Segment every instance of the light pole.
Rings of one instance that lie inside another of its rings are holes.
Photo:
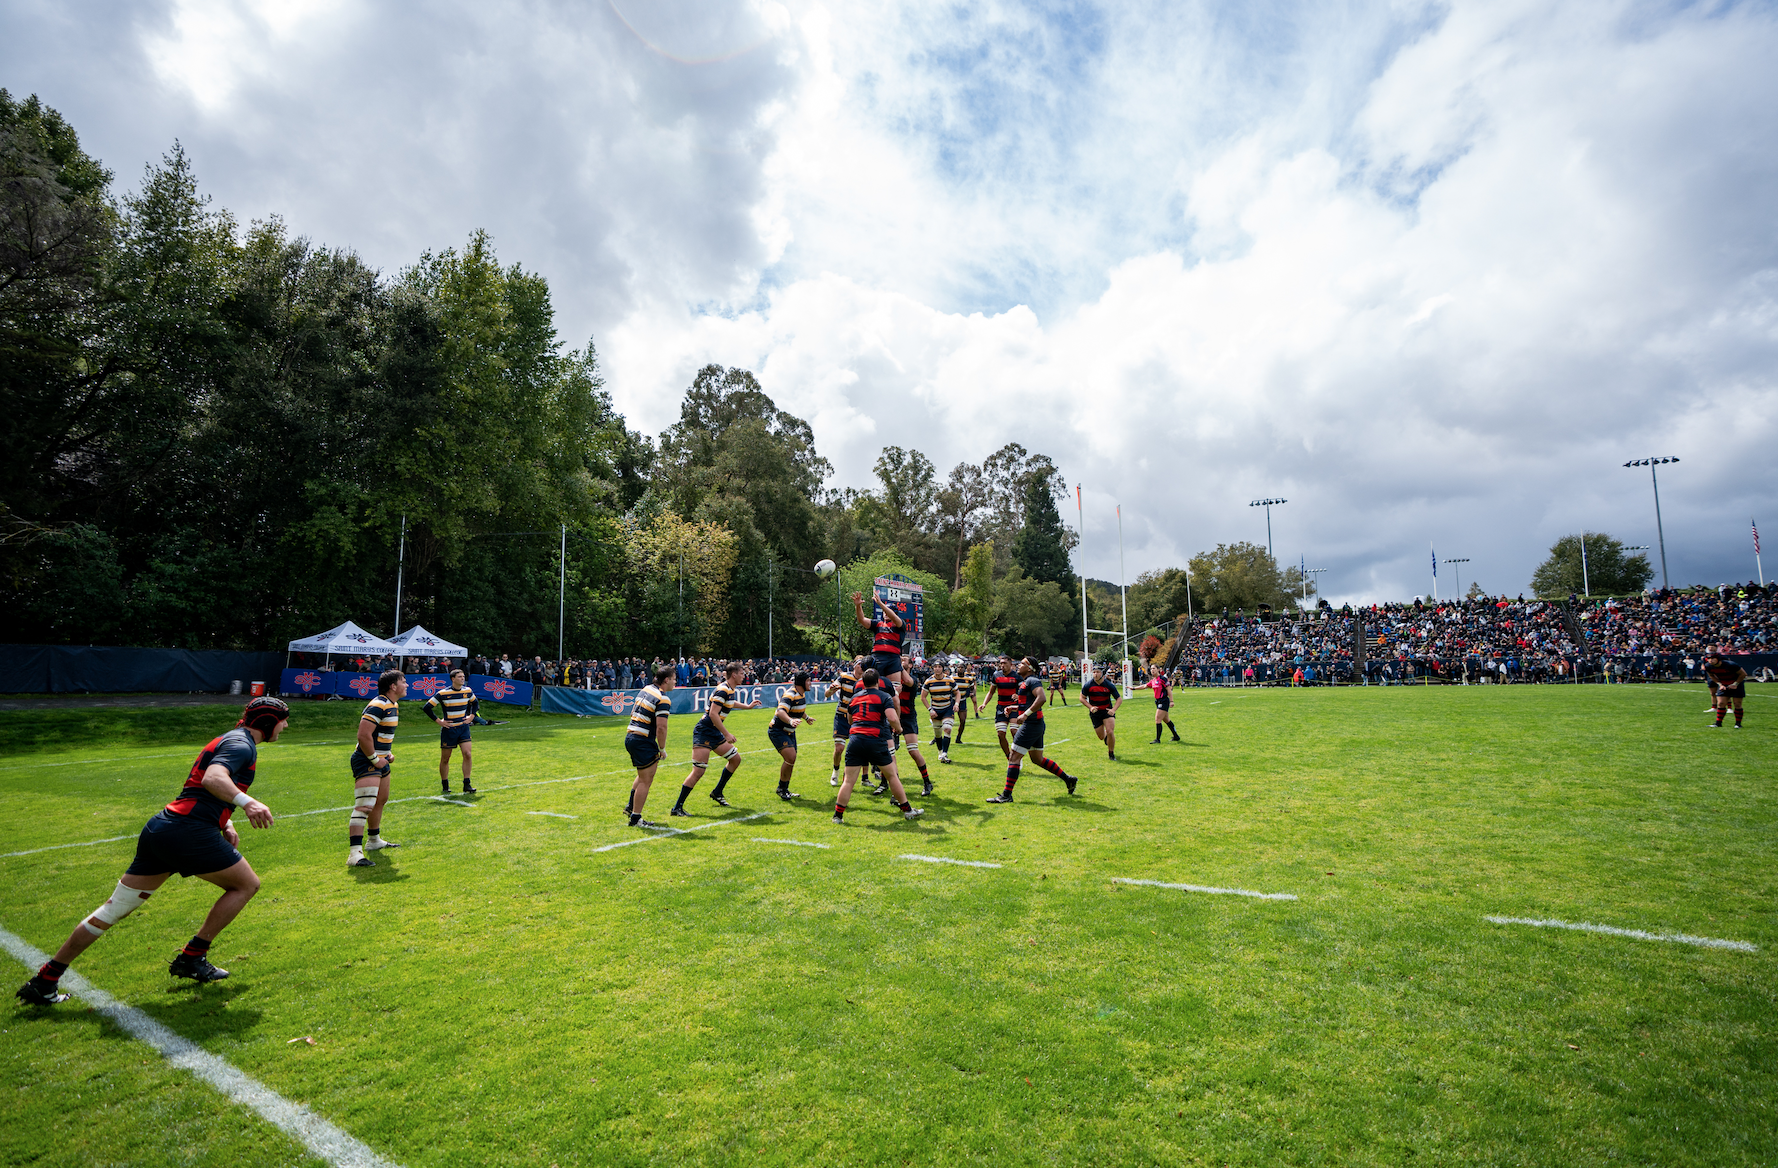
[[[1649,457],[1629,461],[1623,464],[1626,468],[1646,465],[1650,468],[1657,524],[1657,539],[1660,552],[1664,590],[1670,587],[1664,547],[1664,532],[1662,528],[1658,491],[1658,478],[1656,474],[1656,467],[1661,464],[1676,463],[1681,460],[1676,457]]]
[[[1303,603],[1306,608],[1307,604],[1307,587],[1311,576],[1320,574],[1329,570],[1325,568],[1307,569],[1306,567],[1301,569],[1303,577]]]
[[[1285,504],[1288,500],[1281,498],[1265,498],[1252,501],[1249,507],[1264,507],[1266,511],[1266,516],[1268,536],[1268,557],[1273,559],[1275,565],[1275,557],[1273,556],[1272,531],[1270,516],[1270,506]]]
[[[1463,598],[1461,587],[1461,567],[1456,568],[1456,581],[1457,585],[1456,598],[1460,602]],[[1470,562],[1468,558],[1446,558],[1443,563],[1454,565],[1460,565],[1464,563]]]
[[[1632,552],[1646,550],[1652,550],[1650,545],[1630,545],[1623,548],[1623,552]]]

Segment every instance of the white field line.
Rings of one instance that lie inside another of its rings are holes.
[[[107,1016],[132,1037],[155,1049],[173,1066],[189,1071],[234,1103],[245,1106],[304,1145],[312,1155],[337,1168],[396,1168],[366,1145],[302,1105],[289,1100],[135,1008],[120,1002],[70,970],[62,975],[61,985],[96,1011]],[[0,928],[0,944],[34,973],[49,957],[7,930]]]
[[[1297,895],[1286,893],[1270,893],[1248,890],[1181,883],[1170,883],[1144,879],[1112,878],[1112,883],[1145,886],[1210,894],[1234,895],[1267,900],[1285,900],[1294,901],[1298,899]]]
[[[431,801],[449,804],[469,809],[476,809],[475,804],[447,798],[442,796],[430,796]]]
[[[1572,922],[1550,919],[1516,918],[1490,915],[1483,918],[1493,923],[1564,929],[1653,941],[1674,942],[1708,948],[1723,949],[1745,952],[1757,952],[1757,946],[1749,942],[1702,937],[1675,933],[1656,933],[1596,924]]]
[[[559,784],[632,773],[634,768],[624,768],[617,770],[545,780],[538,780],[479,788],[477,793],[511,790],[534,786]],[[55,845],[0,854],[0,858],[23,856],[61,848],[83,847],[137,838],[136,834],[74,843]],[[352,805],[344,805],[297,812],[275,813],[277,819],[289,819],[326,814],[349,813],[354,810]],[[414,801],[452,802],[459,806],[472,807],[477,805],[460,803],[431,795],[420,795],[388,800],[384,806]],[[744,755],[776,752],[767,747],[756,750],[740,752]]]
[[[780,839],[760,837],[753,837],[753,842],[790,845],[826,849],[831,848],[830,844],[789,839]]]
[[[577,819],[578,816],[560,813],[545,811],[530,811],[525,813],[531,815],[555,817],[571,819]]]
[[[757,819],[773,813],[769,811],[763,811],[744,816],[721,820],[686,829],[664,828],[658,829],[658,834],[624,840],[592,849],[594,853],[604,852],[627,846],[649,842],[702,830],[712,827]]]
[[[4,767],[0,767],[1,771],[102,763],[147,761],[170,758],[196,758],[194,753],[181,751],[175,753],[113,758],[94,758],[30,764],[18,764]],[[294,748],[301,747],[351,744],[347,740],[293,743],[262,744],[262,749],[279,746]]]
[[[1003,865],[982,861],[974,861],[914,854],[903,854],[896,858],[923,862],[994,869],[999,869]]]

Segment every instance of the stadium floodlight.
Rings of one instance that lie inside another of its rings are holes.
[[[1650,457],[1630,460],[1622,465],[1627,468],[1647,465],[1650,469],[1657,523],[1657,541],[1659,546],[1664,590],[1670,587],[1664,547],[1664,532],[1662,528],[1658,491],[1658,480],[1655,469],[1662,464],[1676,463],[1681,460],[1676,457]]]
[[[1461,569],[1459,566],[1456,570],[1456,580],[1457,584],[1456,599],[1461,601],[1463,598],[1461,587]],[[1459,565],[1470,562],[1469,558],[1447,558],[1442,562],[1453,565]]]
[[[1307,587],[1311,577],[1329,571],[1324,567],[1312,569],[1305,568],[1300,569],[1303,579],[1303,602],[1306,607],[1307,600]]]
[[[1249,507],[1264,507],[1266,511],[1268,538],[1268,557],[1272,559],[1274,563],[1270,510],[1271,506],[1285,504],[1288,500],[1281,498],[1265,498],[1252,501]]]

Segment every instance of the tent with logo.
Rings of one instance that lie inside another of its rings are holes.
[[[465,647],[448,642],[427,631],[422,626],[417,625],[391,638],[391,643],[400,647],[405,655],[459,658],[468,658],[468,653]]]
[[[348,654],[369,652],[401,655],[403,647],[364,630],[350,620],[333,629],[308,637],[288,642],[288,652],[321,652],[330,656],[334,653]]]

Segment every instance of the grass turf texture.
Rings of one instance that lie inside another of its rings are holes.
[[[1748,730],[1707,730],[1702,689],[1628,686],[1184,692],[1174,706],[1185,743],[1152,745],[1152,702],[1126,702],[1118,764],[1108,764],[1077,705],[1051,712],[1053,754],[1084,779],[1078,799],[1029,766],[1012,807],[987,806],[1005,771],[989,725],[972,722],[917,824],[859,793],[843,828],[829,824],[827,706],[804,732],[795,806],[780,805],[761,710],[734,717],[747,759],[722,812],[698,789],[682,827],[764,810],[766,817],[596,854],[592,848],[635,837],[618,814],[630,781],[619,722],[515,713],[512,725],[478,730],[475,809],[424,800],[392,805],[377,869],[345,869],[345,811],[285,820],[242,841],[265,886],[212,952],[235,976],[209,988],[170,982],[164,965],[213,900],[211,886],[175,879],[76,966],[98,984],[403,1164],[890,1163],[1768,1163],[1778,1159],[1773,701],[1749,697]],[[49,1012],[5,1007],[0,1163],[289,1164],[301,1149],[72,1002]],[[229,710],[0,712],[0,852],[133,833],[174,792],[197,746],[233,721]],[[132,853],[126,841],[0,860],[1,924],[47,951],[105,896]],[[353,705],[300,703],[287,740],[263,749],[257,793],[279,814],[346,805]],[[1756,954],[1485,923],[1486,914],[1579,921],[1752,941]],[[437,793],[435,730],[411,702],[396,747],[395,798]],[[1289,903],[1111,884],[1114,876],[1296,893]],[[676,761],[658,776],[648,813],[663,820],[686,769]],[[903,852],[1001,863],[999,870],[906,862]],[[689,718],[674,719],[669,758],[688,758]],[[752,842],[760,836],[831,843],[827,850]]]

